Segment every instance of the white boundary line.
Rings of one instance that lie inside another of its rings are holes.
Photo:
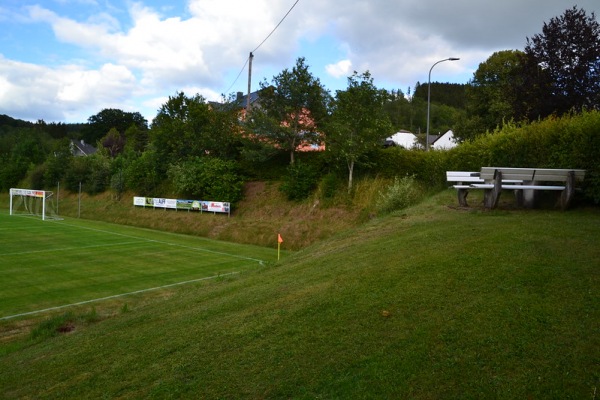
[[[42,313],[55,310],[102,301],[146,292],[171,287],[207,280],[213,279],[234,274],[238,274],[240,272],[228,272],[230,273],[219,274],[219,275],[195,279],[151,288],[143,289],[131,292],[108,296],[96,299],[88,300],[65,305],[57,306],[44,309],[2,317],[0,317],[0,321],[25,316]]]
[[[72,225],[64,222],[56,222],[56,223],[70,227],[77,228],[119,236],[149,242],[159,243],[161,244],[178,247],[186,249],[222,255],[240,259],[248,260],[257,262],[261,265],[264,265],[264,260],[257,259],[249,257],[241,256],[234,254],[227,253],[205,249],[201,247],[196,247],[188,246],[157,240],[151,239],[119,233],[99,229],[91,228],[83,226]],[[164,234],[179,235],[168,232],[161,232],[160,233]],[[144,229],[142,228],[138,228],[132,227],[135,229]]]
[[[94,245],[78,247],[71,247],[59,248],[40,250],[36,250],[21,252],[10,253],[0,254],[0,257],[6,256],[21,255],[52,252],[61,251],[78,250],[83,249],[83,250],[92,248],[109,247],[125,245],[136,244],[143,242],[141,241],[130,242],[124,242],[108,244]]]

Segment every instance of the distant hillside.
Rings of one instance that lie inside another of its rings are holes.
[[[15,119],[9,116],[4,114],[0,114],[0,128],[2,127],[25,128],[34,126],[34,124],[30,122],[18,119]]]
[[[68,124],[60,122],[52,122],[48,123],[42,120],[40,120],[35,123],[18,119],[16,119],[5,114],[0,114],[0,133],[13,129],[28,128],[38,128],[47,133],[52,137],[56,139],[66,137],[80,139],[82,129],[89,124],[86,123],[70,123]]]
[[[467,85],[463,84],[431,82],[431,103],[441,104],[456,108],[461,110],[466,108],[466,89]],[[414,97],[426,101],[428,97],[428,84],[426,83],[421,84],[417,83],[414,93]]]

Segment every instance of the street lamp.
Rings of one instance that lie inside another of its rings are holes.
[[[430,95],[431,75],[432,69],[438,64],[445,61],[456,61],[461,59],[459,58],[452,57],[438,61],[432,65],[432,66],[429,71],[428,84],[428,89],[427,112],[427,116],[426,139],[426,151],[429,151],[429,141],[430,107]]]

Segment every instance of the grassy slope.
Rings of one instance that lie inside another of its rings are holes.
[[[217,215],[157,210],[133,206],[133,194],[129,193],[125,195],[118,201],[109,193],[96,196],[82,195],[81,207],[78,203],[77,195],[62,193],[59,203],[59,213],[65,216],[86,218],[192,235],[197,235],[221,240],[272,247],[277,245],[277,233],[281,233],[285,241],[285,250],[297,250],[331,236],[337,232],[353,227],[359,222],[360,214],[353,206],[320,207],[319,201],[312,199],[297,203],[287,201],[279,191],[277,183],[252,182],[246,186],[245,198],[230,218],[222,214]],[[373,189],[363,191],[368,196],[373,197]]]
[[[600,383],[598,330],[600,317],[598,308],[600,213],[596,210],[546,211],[466,211],[453,208],[454,196],[451,190],[401,214],[374,220],[359,229],[342,233],[295,254],[276,265],[217,282],[203,283],[175,289],[168,301],[142,302],[130,311],[77,329],[66,335],[9,348],[0,353],[0,385],[3,397],[65,398],[85,397],[136,398],[142,397],[265,398],[593,398]]]

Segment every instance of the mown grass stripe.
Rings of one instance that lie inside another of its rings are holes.
[[[67,224],[60,221],[55,221],[61,225],[79,228],[97,232],[129,238],[134,239],[143,240],[149,242],[163,244],[171,246],[176,246],[182,248],[210,253],[214,254],[223,255],[246,260],[255,261],[262,265],[264,262],[264,260],[248,257],[222,252],[207,249],[199,247],[187,246],[175,243],[173,243],[152,239],[148,239],[144,238],[110,231],[102,230],[95,228]]]
[[[0,257],[9,256],[22,255],[26,255],[51,252],[64,251],[81,250],[98,248],[105,247],[122,246],[139,243],[141,242],[119,242],[121,243],[104,244],[94,245],[79,247],[67,247],[50,249],[38,250],[9,253],[0,254]]]
[[[228,273],[221,274],[214,276],[206,277],[169,284],[151,288],[143,289],[125,293],[103,297],[59,306],[51,307],[45,309],[22,313],[4,317],[0,317],[0,320],[5,320],[47,312],[82,305],[128,296],[171,287],[217,278],[240,273],[238,272],[230,272]]]
[[[90,298],[102,299],[123,293],[136,293],[177,284],[181,282],[192,282],[212,276],[250,269],[264,264],[262,255],[269,254],[263,249],[183,235],[165,236],[163,232],[118,225],[100,225],[96,222],[83,220],[70,223],[62,221],[40,221],[33,219],[14,219],[0,214],[2,222],[6,221],[11,229],[0,231],[0,315],[19,315],[59,307],[63,304],[76,304]]]

